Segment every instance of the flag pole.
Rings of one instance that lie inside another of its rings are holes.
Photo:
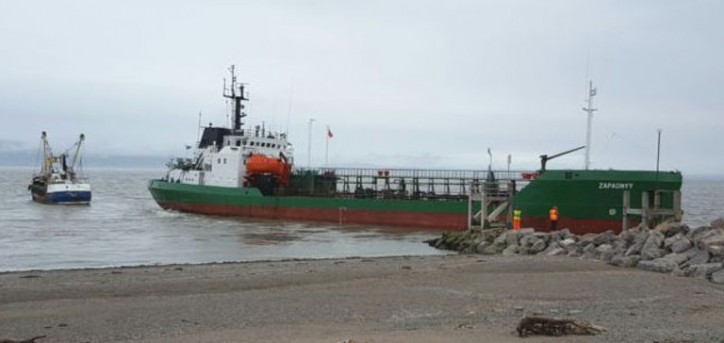
[[[307,164],[307,169],[311,169],[311,145],[312,139],[311,141],[312,135],[312,127],[313,123],[315,120],[314,118],[310,118],[308,124],[308,150],[307,159],[308,157]]]

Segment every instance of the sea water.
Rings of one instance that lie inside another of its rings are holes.
[[[269,260],[300,258],[326,258],[445,254],[450,253],[429,247],[424,240],[436,237],[436,233],[420,231],[402,231],[366,226],[340,226],[334,224],[247,219],[198,215],[163,210],[155,203],[147,189],[148,180],[160,177],[164,172],[160,170],[88,170],[93,190],[93,198],[90,206],[69,206],[47,205],[32,202],[27,186],[32,174],[32,169],[14,168],[0,168],[0,272],[39,269],[60,269],[186,263]],[[702,180],[685,180],[683,191],[683,204],[685,212],[685,222],[692,226],[705,225],[724,213],[724,180]]]
[[[322,223],[292,222],[197,215],[163,210],[155,202],[147,189],[148,180],[164,175],[162,170],[87,170],[93,190],[91,204],[87,206],[47,205],[33,202],[27,189],[32,173],[31,169],[1,168],[0,193],[4,195],[0,201],[0,271],[83,268],[181,263],[194,263],[312,258],[361,257],[446,254],[423,243],[426,239],[435,238],[435,233],[418,231],[400,232],[377,227],[361,226],[344,226]]]

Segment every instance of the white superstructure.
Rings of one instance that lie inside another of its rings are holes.
[[[229,128],[208,126],[204,128],[203,135],[197,144],[193,159],[175,159],[168,164],[169,169],[164,179],[169,182],[199,185],[227,187],[245,187],[249,179],[249,164],[252,156],[264,156],[263,164],[268,167],[275,163],[291,165],[293,157],[293,147],[287,139],[287,133],[269,132],[263,127],[256,126],[252,129],[244,129],[242,119],[247,116],[242,111],[244,107],[241,101],[248,101],[244,93],[244,84],[237,83],[233,65],[231,69],[231,85],[224,90],[224,96],[234,101],[234,124]]]

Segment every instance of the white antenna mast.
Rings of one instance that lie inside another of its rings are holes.
[[[593,87],[592,81],[589,80],[588,94],[587,103],[587,107],[581,108],[588,114],[587,119],[586,149],[585,152],[585,169],[588,170],[590,166],[590,153],[592,136],[592,126],[593,112],[598,110],[593,108],[593,97],[597,94],[597,89]]]

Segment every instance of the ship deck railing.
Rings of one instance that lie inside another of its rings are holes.
[[[294,173],[310,173],[318,175],[334,175],[339,177],[346,176],[379,177],[399,178],[401,177],[408,178],[419,177],[417,178],[452,179],[470,179],[485,180],[491,172],[496,180],[512,180],[521,181],[526,180],[525,175],[532,173],[528,170],[485,170],[441,169],[387,168],[328,168],[295,168]]]
[[[489,197],[505,198],[530,181],[530,171],[455,170],[435,169],[393,169],[371,168],[296,168],[293,173],[300,180],[293,188],[295,194],[300,195],[352,198],[395,199],[458,200],[465,200],[471,195],[484,193]]]

